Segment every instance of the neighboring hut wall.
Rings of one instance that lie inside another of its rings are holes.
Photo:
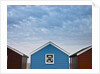
[[[7,69],[21,69],[22,67],[22,56],[17,53],[13,51],[8,48],[7,49]]]
[[[22,69],[26,69],[27,67],[27,59],[24,55],[22,58]]]
[[[92,47],[91,49],[83,53],[78,56],[78,68],[81,69],[92,69]]]
[[[72,56],[74,57],[70,57],[70,69],[78,69],[78,60],[77,56]]]

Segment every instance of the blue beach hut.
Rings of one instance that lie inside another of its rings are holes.
[[[30,53],[31,55],[30,68],[33,69],[69,69],[69,53],[58,46],[52,42],[49,41],[49,42],[40,47],[34,51]]]

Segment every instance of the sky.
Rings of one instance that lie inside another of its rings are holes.
[[[46,43],[50,41],[54,43],[65,50],[71,54],[72,54],[81,49],[90,45],[92,45],[92,6],[90,5],[8,5],[7,8],[7,44],[12,47],[28,55],[28,56],[31,54],[28,54],[41,46]]]

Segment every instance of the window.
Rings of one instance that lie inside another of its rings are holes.
[[[48,64],[54,64],[54,54],[46,54],[45,57],[45,63]]]

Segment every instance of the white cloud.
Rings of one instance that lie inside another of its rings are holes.
[[[11,16],[9,17],[13,16],[13,11],[9,11],[7,14],[7,16]]]
[[[48,33],[49,31],[49,30],[45,28],[41,28],[41,31],[45,33]]]
[[[41,38],[40,37],[36,37],[32,36],[33,37],[28,36],[30,37],[25,38],[25,40],[31,40],[32,41],[41,40]]]
[[[20,26],[16,24],[14,24],[12,25],[16,28],[20,28]]]
[[[15,7],[11,6],[10,10],[7,12],[9,17],[7,18],[9,19],[8,21],[8,44],[9,44],[17,49],[23,51],[21,52],[29,53],[35,49],[39,47],[43,44],[44,44],[49,41],[51,41],[63,48],[67,51],[71,52],[75,50],[81,48],[79,47],[83,47],[92,43],[90,34],[92,34],[91,30],[92,26],[91,24],[92,20],[91,14],[87,14],[90,16],[86,16],[88,15],[84,13],[86,12],[85,7],[84,10],[81,6],[73,7],[74,6],[69,7],[65,6],[66,7],[61,6],[57,6],[35,5],[26,5],[28,6],[23,6],[20,8],[19,9],[16,5]],[[10,39],[12,40],[9,41],[9,39]],[[10,19],[12,21],[9,21]],[[90,10],[89,12],[91,12]],[[77,11],[78,10],[80,11]],[[16,28],[13,28],[14,27]]]

